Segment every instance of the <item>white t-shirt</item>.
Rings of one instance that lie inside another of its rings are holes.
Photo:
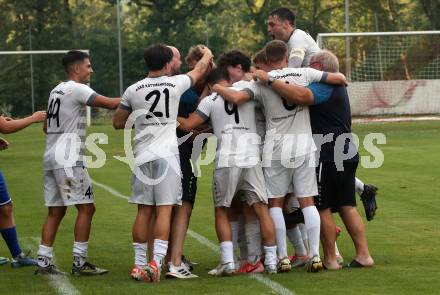
[[[138,165],[158,159],[170,157],[179,154],[176,132],[176,121],[178,113],[178,108],[181,95],[192,86],[192,80],[190,76],[186,75],[178,75],[174,76],[164,76],[152,78],[146,78],[135,83],[127,88],[121,99],[120,108],[132,111],[132,115],[136,114],[135,127],[135,146],[134,151],[135,163]]]
[[[44,162],[43,164],[44,170],[58,169],[68,167],[84,166],[86,127],[86,105],[91,105],[97,95],[93,89],[86,85],[72,81],[68,81],[59,83],[51,92],[48,101],[47,120],[47,130],[46,147],[44,155]]]
[[[255,100],[259,101],[262,107],[266,121],[266,135],[264,140],[263,157],[263,161],[277,160],[290,159],[308,154],[315,151],[316,147],[313,141],[308,107],[304,106],[297,106],[287,102],[283,99],[271,88],[263,85],[259,82],[253,82],[248,90]],[[319,82],[325,79],[326,75],[322,72],[311,68],[285,68],[285,69],[270,71],[269,75],[279,80],[298,85],[305,86],[313,82]]]
[[[260,139],[256,133],[255,116],[255,101],[250,101],[237,106],[225,101],[219,94],[214,93],[209,96],[205,97],[200,103],[196,111],[199,116],[206,120],[210,119],[214,134],[217,138],[216,167],[237,167],[248,168],[254,166],[260,162],[260,154],[259,149]],[[233,89],[240,90],[238,87]]]
[[[287,42],[289,63],[289,67],[298,67],[298,65],[295,66],[295,61],[294,63],[295,58],[299,58],[303,60],[302,61],[301,67],[307,67],[309,64],[310,58],[313,53],[320,51],[320,49],[317,44],[311,36],[307,33],[299,29],[295,29]]]

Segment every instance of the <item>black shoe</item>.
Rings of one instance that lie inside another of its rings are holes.
[[[378,188],[373,185],[365,184],[364,183],[364,188],[363,192],[360,196],[361,199],[365,210],[365,214],[367,219],[367,221],[371,221],[374,217],[377,209],[376,196],[378,189]]]

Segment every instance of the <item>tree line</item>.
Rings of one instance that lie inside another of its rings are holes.
[[[176,1],[162,0],[151,1],[143,0],[121,0],[121,33],[123,64],[123,82],[125,87],[142,78],[147,73],[142,57],[143,48],[152,43],[161,42],[178,47],[184,56],[191,45],[203,43],[212,48],[215,55],[235,48],[254,53],[271,39],[266,32],[266,19],[272,9],[281,6],[292,8],[297,14],[297,27],[307,31],[315,38],[319,32],[345,32],[345,9],[343,0],[292,0],[288,1],[274,0],[180,0]],[[92,87],[99,93],[110,96],[119,96],[116,1],[112,0],[0,0],[0,51],[32,50],[89,49],[95,73],[92,77]],[[440,0],[349,0],[350,32],[424,30],[440,30]],[[30,94],[30,59],[29,55],[11,56],[0,55],[0,110],[9,112],[16,117],[31,113]],[[45,109],[49,92],[64,77],[60,55],[33,56],[35,103],[36,109]]]

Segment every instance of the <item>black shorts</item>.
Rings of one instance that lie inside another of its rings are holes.
[[[182,201],[186,201],[190,202],[194,205],[196,195],[197,187],[197,177],[194,175],[189,157],[186,157],[181,155],[180,158],[180,162],[182,174]]]
[[[344,171],[338,171],[334,162],[327,162],[325,161],[320,163],[316,170],[319,195],[315,197],[316,207],[320,210],[331,208],[332,212],[337,212],[341,206],[356,206],[355,189],[355,178],[358,162],[344,162]]]

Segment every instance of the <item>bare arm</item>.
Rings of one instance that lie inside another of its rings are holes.
[[[324,83],[336,85],[345,85],[347,84],[346,77],[341,73],[334,73],[326,72],[327,76],[324,82]]]
[[[288,101],[298,105],[313,105],[314,99],[312,92],[308,88],[292,84],[288,84],[280,80],[274,80],[270,86],[276,93]],[[268,73],[262,70],[258,70],[254,72],[254,77],[258,79],[262,84],[268,85],[268,80],[269,78]]]
[[[120,108],[117,108],[113,116],[113,127],[116,129],[123,129],[131,112],[129,110],[125,110],[119,107]]]
[[[121,100],[120,98],[109,98],[101,95],[97,95],[99,96],[96,96],[91,106],[95,107],[99,107],[108,109],[112,109],[112,110],[117,108]]]
[[[191,113],[189,117],[187,118],[182,117],[178,117],[177,120],[178,121],[180,125],[179,124],[178,128],[184,131],[189,132],[198,126],[203,124],[204,122],[205,124],[205,119],[195,113]]]
[[[213,92],[217,92],[219,94],[227,101],[233,103],[237,105],[243,104],[251,99],[251,97],[249,93],[245,91],[239,91],[223,86],[219,84],[215,84],[212,89]]]
[[[196,84],[207,72],[211,67],[212,63],[212,60],[213,56],[211,50],[208,48],[203,46],[200,50],[203,50],[203,57],[198,61],[193,70],[187,73],[192,79],[193,80],[193,84]]]
[[[309,89],[305,87],[292,84],[288,84],[280,80],[275,80],[271,85],[272,89],[276,92],[282,97],[288,101],[297,105],[312,105],[314,101],[313,93]]]
[[[0,115],[0,133],[6,134],[13,133],[17,132],[25,128],[34,123],[46,121],[46,112],[44,111],[38,111],[36,112],[30,116],[22,119],[14,120],[8,120],[4,117]]]

